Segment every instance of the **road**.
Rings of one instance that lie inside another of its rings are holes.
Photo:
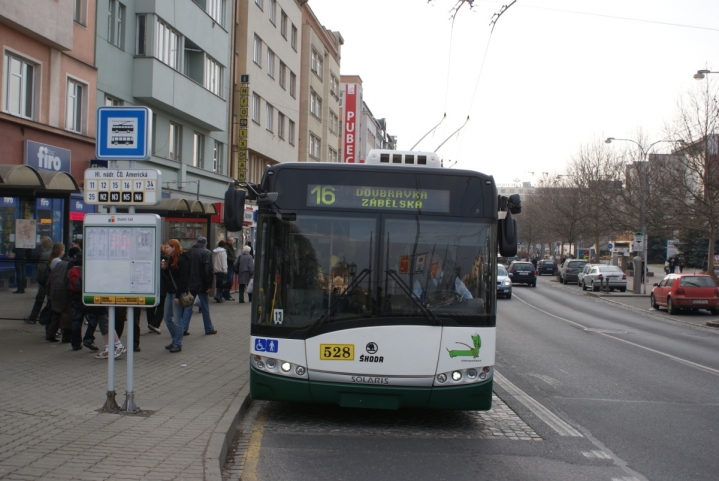
[[[498,321],[498,351],[495,407],[488,413],[351,410],[329,407],[256,402],[245,419],[236,447],[236,457],[227,464],[226,479],[282,479],[303,480],[326,479],[362,480],[407,479],[420,480],[493,479],[540,480],[553,479],[627,481],[656,480],[714,480],[719,472],[719,457],[714,453],[719,435],[719,331],[668,321],[665,313],[643,312],[582,294],[580,290],[541,278],[536,288],[515,287],[513,299],[500,302]]]

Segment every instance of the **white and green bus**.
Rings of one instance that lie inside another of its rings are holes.
[[[443,169],[435,153],[372,151],[365,164],[285,163],[267,168],[260,185],[230,186],[226,200],[230,214],[242,211],[245,194],[258,202],[258,217],[254,285],[251,320],[250,383],[252,399],[313,403],[329,403],[352,407],[396,409],[402,407],[478,410],[491,409],[496,337],[496,268],[498,252],[507,257],[516,254],[516,224],[511,214],[521,212],[520,196],[498,197],[493,177],[472,171]]]

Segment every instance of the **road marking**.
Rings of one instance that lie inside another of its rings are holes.
[[[706,366],[681,358],[632,342],[600,331],[591,331],[595,334],[601,335],[645,350],[666,357],[675,361],[714,375],[719,376],[719,370]],[[519,297],[515,296],[519,301],[525,304],[529,307],[545,314],[549,316],[583,329],[585,331],[589,330],[589,328],[581,324],[548,312],[530,304]]]
[[[611,478],[611,481],[640,481],[638,478],[634,477],[623,477],[619,478]]]
[[[242,481],[257,481],[258,479],[256,471],[260,453],[264,428],[266,421],[266,415],[264,411],[260,411],[257,415],[253,424],[252,432],[246,454],[244,467],[242,471]]]
[[[496,382],[516,398],[521,403],[561,436],[578,437],[583,437],[583,435],[557,416],[544,406],[509,381],[495,370],[494,377]]]
[[[591,451],[583,451],[582,453],[585,457],[590,458],[608,459],[612,459],[612,457],[606,453],[602,451],[597,450],[593,450]]]

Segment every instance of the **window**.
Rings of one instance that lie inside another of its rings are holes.
[[[192,165],[199,168],[204,168],[204,135],[194,132],[193,141],[193,156]]]
[[[208,56],[205,58],[205,87],[211,92],[218,96],[221,96],[222,67],[214,60]]]
[[[146,30],[146,15],[137,15],[137,26],[136,51],[138,56],[145,56],[147,53]]]
[[[331,162],[338,162],[338,154],[337,150],[336,150],[331,147],[329,147],[329,159],[327,159]]]
[[[107,41],[114,44],[115,15],[117,0],[109,0],[108,4],[107,21],[108,30],[107,31]]]
[[[260,38],[256,36],[254,38],[254,54],[253,59],[256,64],[261,67],[262,49],[262,42]]]
[[[126,9],[124,5],[118,2],[118,9],[116,13],[115,34],[114,42],[113,40],[114,45],[124,50],[125,26],[125,21]]]
[[[314,115],[319,119],[323,118],[322,117],[322,101],[320,97],[312,89],[310,92],[310,112]]]
[[[294,98],[296,98],[296,75],[292,72],[290,70],[290,95]]]
[[[260,97],[255,93],[253,93],[252,100],[252,120],[257,123],[259,124],[260,122]]]
[[[213,156],[213,166],[212,171],[220,174],[224,174],[224,168],[222,160],[223,160],[222,153],[223,149],[221,148],[223,147],[222,143],[218,141],[214,141]]]
[[[276,24],[276,0],[269,0],[269,19],[272,24]]]
[[[321,55],[314,49],[312,49],[311,56],[311,69],[321,80],[323,73],[323,61]]]
[[[181,158],[181,125],[171,122],[170,123],[168,143],[168,158],[172,160],[177,160],[178,162]]]
[[[121,106],[125,103],[121,100],[116,98],[109,95],[105,95],[104,105],[107,106]]]
[[[223,25],[224,11],[224,0],[207,0],[206,9],[209,16],[217,23],[222,26]]]
[[[273,117],[274,109],[272,105],[268,103],[266,103],[266,129],[271,132],[273,132]]]
[[[281,140],[285,138],[285,115],[280,112],[278,112],[278,124],[277,128],[278,136]]]
[[[81,84],[73,80],[68,80],[67,85],[66,110],[66,129],[80,133],[82,132],[83,112],[84,104],[83,100],[84,86]]]
[[[296,27],[293,23],[291,33],[291,46],[296,52],[297,50],[297,38],[298,32]]]
[[[334,133],[337,134],[339,133],[339,119],[337,114],[335,114],[330,108],[330,121],[329,130]]]
[[[290,120],[289,119],[288,130],[288,138],[289,144],[294,145],[295,143],[295,125],[294,121]]]
[[[287,29],[288,17],[284,11],[285,10],[281,10],[281,26],[280,28],[281,34],[285,39],[286,41],[287,37]]]
[[[286,72],[287,66],[281,61],[280,60],[279,75],[279,83],[280,87],[286,90]]]
[[[321,143],[320,139],[313,134],[310,134],[309,151],[310,156],[315,158],[320,159],[320,155]]]
[[[339,87],[339,81],[335,75],[331,73],[331,82],[330,91],[332,95],[336,98],[338,97]]]
[[[74,21],[83,25],[85,24],[85,0],[73,0],[73,19]]]
[[[4,71],[6,74],[5,85],[6,83],[5,102],[5,110],[9,113],[30,119],[34,117],[34,80],[35,66],[22,59],[10,54],[6,54]]]
[[[262,10],[263,8],[263,0],[255,0],[256,5],[258,5]]]
[[[172,68],[177,70],[179,67],[179,35],[163,22],[158,19],[156,27],[156,33],[157,31],[155,50],[158,59]]]
[[[274,52],[270,49],[268,49],[267,60],[268,65],[267,66],[268,75],[273,78],[274,78],[274,74],[275,56]]]

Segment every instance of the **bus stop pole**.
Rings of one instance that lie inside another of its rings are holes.
[[[102,410],[105,412],[117,412],[120,408],[115,399],[115,389],[114,385],[115,369],[114,355],[115,349],[114,343],[115,333],[115,307],[111,305],[108,309],[108,345],[106,346],[108,357],[108,380],[106,397],[106,401]],[[111,214],[116,214],[116,206],[111,206],[110,211]]]
[[[120,410],[129,413],[136,413],[140,411],[135,403],[134,398],[134,317],[134,307],[127,307],[127,318],[126,323],[128,327],[126,341],[128,345],[127,358],[127,390],[125,394],[126,398]],[[130,205],[128,214],[135,214],[135,207]],[[132,169],[135,168],[135,161],[131,161],[128,168]]]

